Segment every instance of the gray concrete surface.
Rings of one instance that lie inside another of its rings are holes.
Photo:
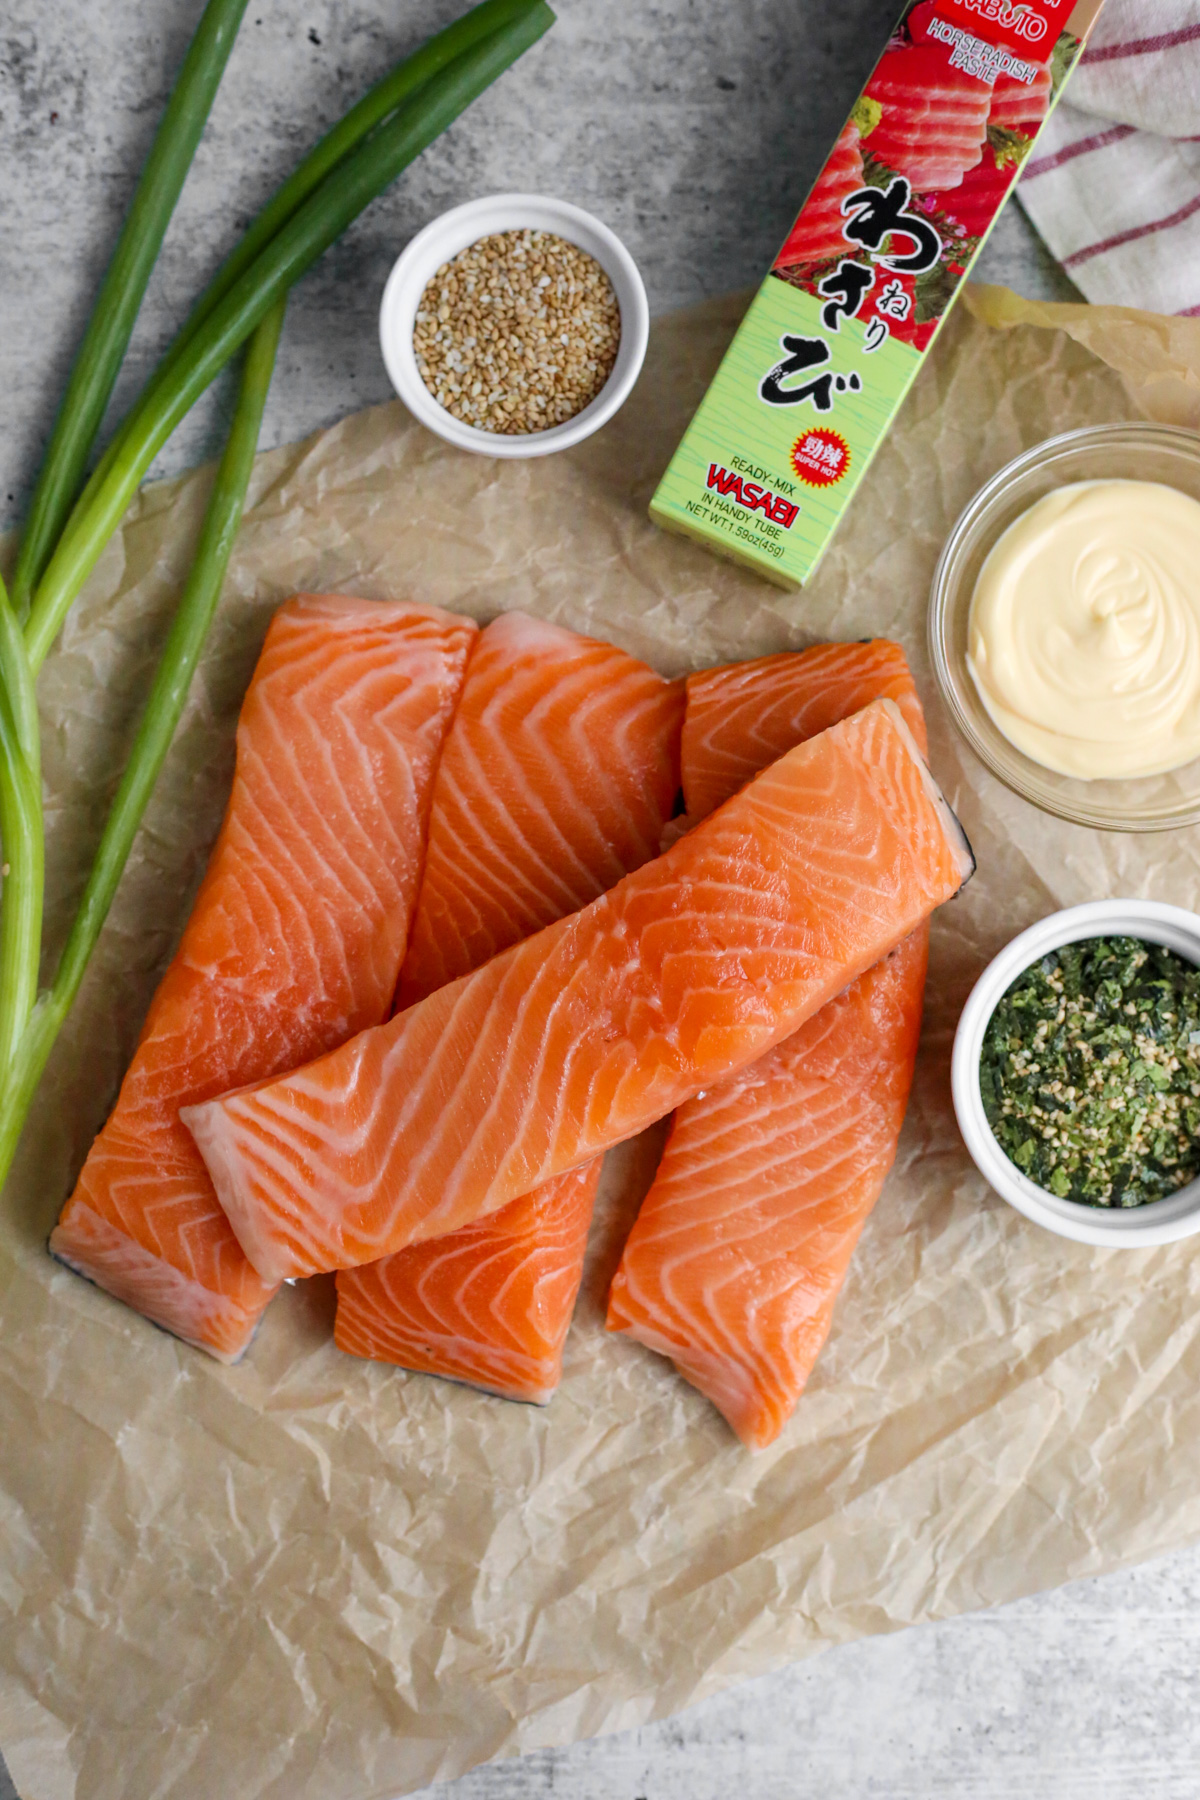
[[[561,21],[549,40],[466,116],[402,183],[367,214],[293,298],[264,434],[281,443],[389,393],[373,326],[387,266],[412,231],[448,203],[504,187],[556,192],[596,210],[622,234],[642,265],[656,311],[757,281],[885,36],[898,0],[556,0]],[[1194,1800],[1200,1793],[1200,1715],[1191,1674],[1200,1658],[1200,1551],[982,1615],[847,1647],[722,1696],[669,1723],[479,1771],[435,1792],[444,1800],[503,1800],[548,1794],[567,1800],[931,1800]],[[200,0],[5,0],[0,10],[0,296],[0,521],[18,517],[78,332]],[[131,393],[250,212],[302,149],[394,55],[458,11],[458,0],[417,0],[403,8],[373,0],[254,0],[141,322],[119,399]],[[980,272],[1049,298],[1072,293],[1015,207],[1008,209]],[[227,396],[220,387],[182,428],[161,461],[163,472],[186,467],[215,448]]]
[[[446,206],[483,193],[519,188],[558,193],[600,213],[638,256],[656,312],[759,280],[886,37],[898,0],[651,0],[561,0],[557,28],[349,232],[293,296],[264,429],[265,444],[288,441],[359,406],[391,397],[374,330],[379,294],[391,262],[412,232]],[[0,16],[0,396],[0,524],[19,517],[75,344],[200,4],[192,0],[4,0]],[[405,48],[461,10],[461,0],[302,0],[253,0],[145,306],[113,413],[134,394],[207,276],[266,194],[309,144]],[[985,273],[1041,295],[1064,292],[1063,277],[1014,207],[986,252]],[[222,387],[183,424],[155,472],[174,472],[216,450],[227,392]]]

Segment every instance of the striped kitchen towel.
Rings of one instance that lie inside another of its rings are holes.
[[[1107,0],[1090,44],[1070,84],[1069,96],[1050,117],[1018,185],[1017,196],[1041,236],[1089,300],[1179,314],[1200,314],[1200,0]]]

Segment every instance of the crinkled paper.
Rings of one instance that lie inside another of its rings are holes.
[[[792,596],[648,524],[647,500],[738,319],[741,302],[720,301],[658,323],[642,383],[615,423],[573,453],[502,463],[450,450],[390,404],[260,460],[212,643],[81,1000],[56,1052],[0,1209],[0,1742],[23,1800],[363,1800],[406,1792],[484,1759],[636,1724],[828,1644],[998,1602],[1159,1553],[1200,1536],[1200,1247],[1104,1253],[1045,1235],[990,1194],[966,1157],[951,1111],[947,1061],[958,1011],[982,965],[1014,933],[1054,907],[1116,893],[1198,904],[1200,835],[1108,836],[1050,821],[997,784],[957,741],[931,687],[923,624],[931,571],[949,526],[979,485],[1018,451],[1069,426],[1139,415],[1200,423],[1200,321],[1030,303],[978,288],[950,321],[808,590]],[[318,1279],[282,1293],[242,1365],[228,1370],[163,1334],[48,1259],[44,1242],[113,1094],[215,836],[228,788],[237,708],[273,607],[298,588],[435,602],[484,617],[515,606],[612,639],[671,673],[823,639],[894,635],[911,655],[930,716],[933,764],[976,847],[978,876],[935,920],[926,1031],[898,1163],[859,1247],[828,1346],[791,1425],[771,1450],[752,1457],[665,1361],[602,1330],[603,1291],[661,1140],[654,1135],[612,1154],[561,1391],[543,1411],[345,1357],[332,1346],[332,1283]],[[60,941],[188,563],[211,471],[146,489],[96,573],[43,674],[51,935]]]

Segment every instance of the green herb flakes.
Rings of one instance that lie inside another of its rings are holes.
[[[981,1052],[980,1079],[984,1111],[1001,1149],[1022,1172],[1049,1192],[1087,1205],[1134,1207],[1165,1197],[1200,1174],[1200,970],[1164,948],[1132,938],[1114,936],[1063,946],[1024,972],[1005,993],[990,1019]]]

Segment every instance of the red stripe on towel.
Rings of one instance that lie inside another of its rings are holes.
[[[1130,40],[1123,43],[1099,46],[1087,50],[1082,60],[1086,64],[1093,64],[1158,52],[1200,38],[1200,23],[1139,40]]]
[[[1048,172],[1080,156],[1099,149],[1134,134],[1135,128],[1128,125],[1117,125],[1103,131],[1078,140],[1055,153],[1033,160],[1022,173],[1022,180],[1028,180]]]
[[[1174,213],[1156,221],[1133,227],[1073,253],[1063,259],[1063,266],[1068,268],[1126,244],[1180,224],[1200,210],[1200,194]]]

